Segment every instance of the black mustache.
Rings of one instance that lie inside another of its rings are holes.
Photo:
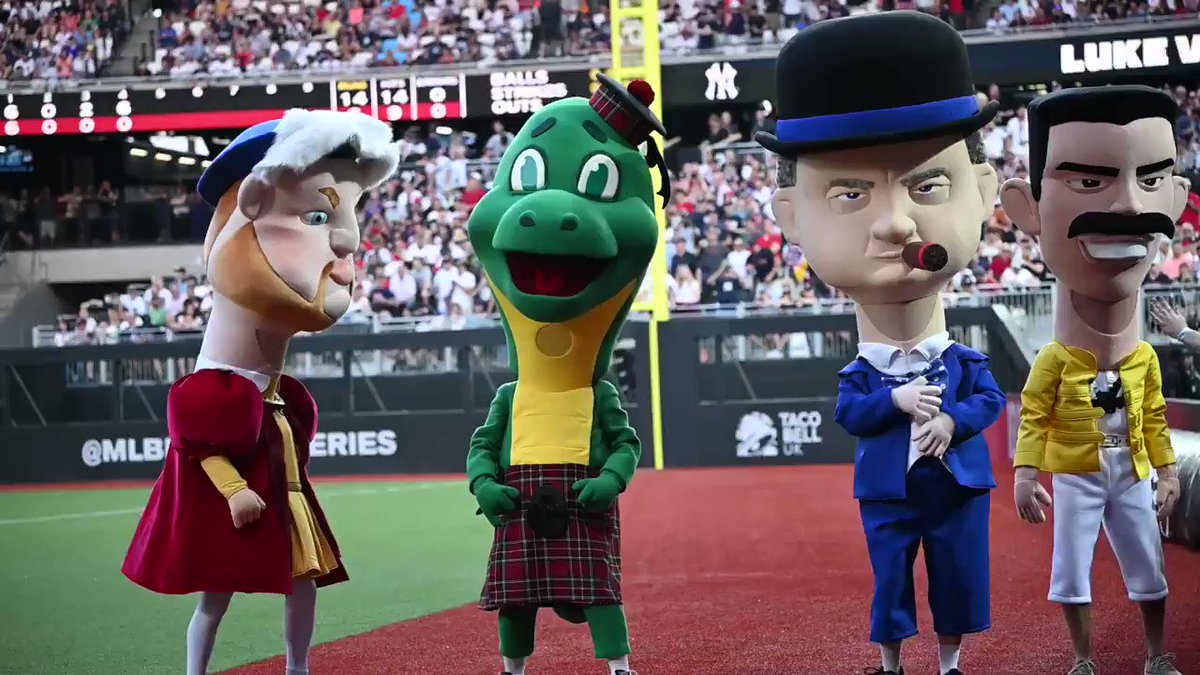
[[[1132,214],[1108,212],[1086,212],[1076,217],[1069,226],[1068,239],[1091,234],[1121,236],[1162,234],[1168,237],[1173,236],[1175,227],[1171,218],[1165,214],[1154,212]]]

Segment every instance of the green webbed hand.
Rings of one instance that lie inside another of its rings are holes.
[[[580,480],[574,483],[573,488],[577,494],[579,503],[584,509],[592,511],[604,511],[611,507],[623,489],[620,479],[610,472],[604,471],[599,477]]]
[[[520,504],[520,494],[518,490],[510,486],[502,485],[490,479],[484,478],[475,487],[475,495],[481,512],[494,527],[499,527],[503,521],[503,517],[517,510]]]

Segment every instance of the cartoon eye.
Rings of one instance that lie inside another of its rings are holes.
[[[1158,189],[1166,178],[1163,176],[1159,175],[1157,176],[1145,176],[1138,179],[1139,186],[1145,190],[1152,191]]]
[[[1107,185],[1106,179],[1094,177],[1084,177],[1082,178],[1071,178],[1066,181],[1069,188],[1078,192],[1095,192],[1104,189]]]
[[[941,177],[925,180],[911,188],[911,192],[914,200],[921,204],[929,205],[942,203],[949,198],[950,184],[947,179]]]
[[[319,211],[310,211],[301,216],[301,220],[308,225],[317,226],[325,225],[330,222],[331,218],[330,214],[326,212],[317,210]]]
[[[546,180],[546,170],[544,158],[540,151],[535,148],[528,148],[519,154],[513,164],[510,179],[511,190],[515,193],[522,194],[544,189]]]
[[[578,192],[591,198],[603,200],[612,200],[616,195],[619,183],[619,171],[615,163],[609,156],[602,154],[595,154],[586,160],[580,172],[577,188]]]

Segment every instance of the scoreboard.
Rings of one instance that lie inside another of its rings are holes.
[[[0,93],[0,102],[3,106],[3,136],[34,136],[200,130],[239,129],[280,117],[289,108],[353,110],[390,122],[407,122],[464,119],[467,115],[466,74],[456,74],[347,79],[335,79],[265,84],[211,83],[185,87],[166,83],[162,86],[118,89],[81,89],[35,93]]]

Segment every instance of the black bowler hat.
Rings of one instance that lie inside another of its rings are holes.
[[[801,30],[784,45],[776,60],[776,104],[778,121],[774,133],[759,131],[754,139],[770,151],[786,157],[912,141],[941,136],[967,137],[993,120],[999,106],[993,101],[979,109],[965,44],[954,28],[933,16],[915,11],[895,11],[830,20]]]

